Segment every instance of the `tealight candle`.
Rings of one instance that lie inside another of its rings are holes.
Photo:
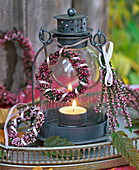
[[[74,98],[72,106],[66,106],[59,109],[60,112],[64,114],[68,114],[72,115],[81,114],[86,112],[86,109],[82,107],[78,106],[76,106],[77,104],[76,105],[76,101]]]
[[[76,106],[76,100],[73,100],[73,102],[72,106],[66,106],[59,109],[59,125],[64,126],[84,126],[86,124],[87,118],[87,110],[84,108],[80,106]]]

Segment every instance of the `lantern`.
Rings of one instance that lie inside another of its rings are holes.
[[[39,38],[43,45],[37,53],[34,60],[33,64],[32,75],[34,77],[34,67],[37,57],[44,48],[46,60],[39,66],[38,72],[36,76],[37,86],[41,93],[41,97],[40,103],[41,107],[44,112],[45,116],[45,122],[38,139],[42,140],[50,136],[55,136],[60,135],[61,137],[65,137],[69,140],[75,143],[82,143],[95,141],[102,138],[106,135],[106,118],[102,113],[101,115],[95,114],[94,107],[92,97],[93,99],[95,97],[92,91],[93,87],[97,85],[100,79],[99,66],[98,58],[95,52],[88,46],[89,42],[94,47],[102,54],[101,46],[106,43],[106,36],[99,30],[93,37],[91,33],[93,31],[91,28],[87,28],[87,22],[86,24],[87,15],[80,14],[76,14],[75,9],[71,8],[67,10],[67,14],[58,15],[54,17],[57,21],[57,28],[49,32],[49,31],[41,28],[39,34]],[[53,50],[55,51],[48,56],[46,47],[54,42],[57,44],[57,49]],[[77,101],[77,106],[73,107],[71,102],[75,100]],[[34,90],[32,91],[32,101],[34,106]],[[48,40],[45,40],[45,33],[47,33],[49,37]],[[32,89],[34,89],[34,79],[32,79],[32,85]],[[67,89],[69,84],[71,84],[72,88],[71,90]]]

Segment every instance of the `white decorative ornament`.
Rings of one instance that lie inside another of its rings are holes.
[[[111,41],[107,41],[106,44],[105,43],[102,47],[103,56],[105,61],[105,66],[102,65],[101,58],[102,54],[100,52],[99,55],[99,59],[101,67],[106,68],[105,84],[107,86],[111,86],[113,83],[113,76],[111,67],[109,63],[111,59],[113,51],[113,46],[114,46],[112,42]],[[108,51],[106,48],[108,47]],[[107,46],[109,45],[109,47]]]

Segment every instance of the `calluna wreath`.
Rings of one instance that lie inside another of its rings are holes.
[[[61,57],[68,59],[73,67],[79,80],[79,85],[71,91],[64,93],[55,89],[52,89],[52,85],[51,72],[49,69],[48,64],[46,59],[40,66],[38,70],[39,70],[37,75],[36,73],[37,87],[44,95],[49,101],[60,101],[65,102],[70,101],[70,98],[76,98],[78,94],[82,94],[83,92],[87,90],[89,83],[89,79],[90,73],[87,64],[84,62],[87,60],[83,59],[82,61],[78,53],[74,52],[67,50],[69,51],[63,51],[61,55]],[[59,57],[59,51],[54,52],[56,53],[50,54],[49,58],[50,62],[50,65],[54,65],[56,64]]]
[[[19,112],[19,116],[18,116],[12,120],[11,125],[9,129],[9,140],[12,145],[18,146],[22,146],[27,145],[36,141],[36,138],[39,132],[40,132],[40,128],[44,122],[44,114],[41,112],[39,107],[26,107],[25,109]],[[36,122],[32,123],[31,128],[29,128],[26,132],[26,134],[21,137],[23,138],[19,138],[19,133],[18,135],[17,129],[19,126],[23,121],[30,121],[32,117],[36,117],[35,121]]]
[[[28,89],[29,87],[27,85],[31,85],[31,77],[32,65],[35,54],[35,51],[34,51],[30,41],[28,38],[24,37],[22,33],[20,31],[14,30],[12,32],[8,31],[4,32],[0,31],[0,47],[5,43],[8,41],[14,41],[18,42],[19,45],[23,51],[22,62],[24,66],[24,71],[27,79],[26,80],[26,84],[25,82],[26,87],[23,89]],[[20,90],[19,95],[13,94],[11,94],[11,92],[6,90],[6,89],[1,83],[0,85],[0,103],[4,105],[13,105],[20,101],[21,98],[25,96],[24,90]]]

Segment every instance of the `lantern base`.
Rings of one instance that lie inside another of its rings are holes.
[[[73,127],[59,126],[58,123],[58,112],[59,108],[53,108],[45,111],[45,123],[44,123],[38,136],[38,139],[42,141],[45,141],[46,138],[53,136],[59,136],[62,138],[67,138],[67,140],[72,142],[75,144],[82,144],[96,142],[105,140],[110,136],[106,133],[107,121],[107,117],[105,114],[104,118],[102,115],[96,114],[94,110],[90,109],[87,110],[87,119],[86,124],[85,126]]]

